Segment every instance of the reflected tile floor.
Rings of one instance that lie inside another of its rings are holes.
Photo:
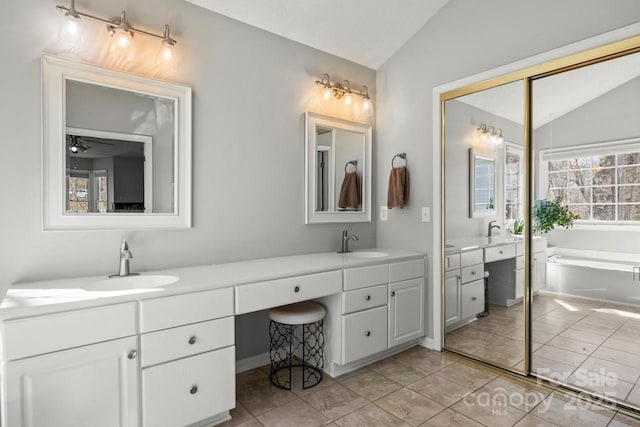
[[[237,407],[231,413],[233,419],[221,426],[280,426],[284,427],[313,426],[513,426],[555,426],[574,425],[597,426],[640,426],[640,419],[631,418],[610,408],[584,401],[577,401],[549,387],[525,380],[445,352],[436,352],[417,346],[341,377],[333,378],[325,376],[318,386],[305,390],[300,389],[299,378],[294,378],[294,389],[288,392],[271,386],[268,378],[269,366],[237,374]]]
[[[532,365],[539,375],[585,389],[603,396],[627,401],[640,406],[640,306],[627,306],[576,297],[569,297],[542,292],[535,296],[532,309],[533,321],[533,352]],[[447,334],[447,346],[487,360],[492,360],[504,367],[523,368],[524,329],[522,303],[511,307],[491,306],[489,315]]]

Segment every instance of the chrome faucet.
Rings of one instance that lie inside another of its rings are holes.
[[[349,248],[349,241],[352,240],[356,241],[360,239],[355,235],[348,235],[350,228],[347,229],[342,230],[342,237],[341,250],[337,252],[340,253],[345,253],[352,252]]]
[[[109,277],[124,277],[133,275],[137,275],[140,273],[131,273],[130,268],[129,261],[134,257],[129,249],[127,241],[123,240],[120,247],[120,257],[119,274],[110,275]]]
[[[490,237],[492,237],[492,233],[493,229],[501,229],[501,227],[497,225],[495,225],[496,221],[494,220],[492,221],[490,221],[488,225],[488,232],[487,236]]]

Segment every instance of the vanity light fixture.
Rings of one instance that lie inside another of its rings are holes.
[[[114,38],[110,50],[113,53],[117,53],[124,54],[125,58],[129,60],[132,59],[134,53],[133,44],[133,37],[135,33],[143,34],[160,40],[161,44],[158,56],[158,64],[163,65],[167,64],[174,59],[174,48],[177,41],[170,36],[169,26],[165,25],[164,30],[162,35],[135,28],[128,23],[125,18],[125,10],[121,12],[120,16],[109,19],[99,17],[78,11],[75,7],[75,0],[71,0],[70,7],[60,5],[56,6],[57,10],[64,13],[67,20],[61,32],[61,37],[67,42],[80,36],[79,21],[84,18],[106,24],[108,33]]]
[[[369,117],[373,116],[373,105],[369,95],[367,86],[362,86],[361,91],[352,90],[351,85],[349,80],[345,80],[341,83],[331,83],[329,74],[324,73],[320,81],[316,80],[315,83],[323,87],[323,98],[326,102],[333,97],[339,100],[343,100],[345,105],[349,107],[354,105],[353,95],[358,96],[362,98],[362,111],[365,116]]]
[[[493,143],[497,145],[501,145],[504,141],[504,137],[503,137],[501,128],[496,128],[493,126],[488,126],[483,123],[476,129],[481,135],[481,139],[485,142],[489,142]]]

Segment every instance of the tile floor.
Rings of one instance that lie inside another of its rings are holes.
[[[529,382],[450,354],[431,351],[418,346],[338,378],[325,377],[320,384],[311,389],[286,391],[272,386],[268,378],[268,366],[237,374],[237,408],[231,412],[233,419],[222,426],[230,426],[287,426],[298,427],[327,425],[347,427],[352,426],[372,427],[379,426],[571,426],[640,426],[640,420],[628,417],[611,409],[583,402],[576,402],[551,388]]]
[[[534,297],[533,312],[533,368],[542,376],[575,385],[593,392],[640,405],[640,307],[626,306],[574,297],[567,297],[545,293],[541,293]],[[523,368],[524,319],[522,305],[518,304],[509,308],[491,305],[490,315],[447,334],[447,346],[494,361],[503,366]]]

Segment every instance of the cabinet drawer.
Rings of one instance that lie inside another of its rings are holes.
[[[518,270],[524,269],[524,256],[517,256],[516,259],[516,265],[515,269]]]
[[[395,282],[408,280],[425,276],[424,275],[425,267],[424,259],[395,263],[389,265],[389,282]]]
[[[341,272],[337,270],[329,272],[287,278],[236,286],[236,314],[241,314],[293,303],[325,296],[341,292],[342,288],[342,281]]]
[[[384,264],[382,265],[378,265],[365,267],[346,269],[344,271],[344,290],[351,290],[383,284],[387,284],[389,280],[389,264]]]
[[[343,297],[343,302],[342,313],[345,314],[366,309],[368,309],[387,304],[387,285],[379,285],[379,286],[344,292]]]
[[[473,265],[483,263],[483,254],[482,249],[476,249],[478,250],[466,251],[461,253],[461,267],[465,267]]]
[[[233,315],[233,287],[209,291],[192,293],[141,301],[140,328],[143,333],[185,325]]]
[[[460,267],[460,254],[458,253],[459,254],[455,254],[447,255],[445,258],[445,271],[449,271],[461,268]]]
[[[8,361],[36,355],[134,335],[136,334],[136,306],[134,302],[58,313],[7,321],[4,325],[4,336],[5,360]]]
[[[461,290],[460,294],[461,300],[461,315],[462,319],[468,319],[484,311],[484,280],[479,280],[461,286]]]
[[[485,263],[497,261],[515,257],[516,255],[516,249],[514,244],[505,245],[486,248],[484,250],[484,261]]]
[[[143,427],[167,427],[186,426],[229,410],[235,407],[235,347],[223,349],[171,362],[142,370],[142,399]]]
[[[387,306],[381,307],[343,316],[342,321],[342,365],[351,362],[387,349]]]
[[[235,337],[234,329],[235,325],[234,316],[183,326],[141,335],[141,362],[143,367],[154,365],[168,361],[233,345]]]
[[[480,264],[476,265],[470,266],[461,269],[461,277],[462,283],[467,283],[484,278],[484,264]]]

